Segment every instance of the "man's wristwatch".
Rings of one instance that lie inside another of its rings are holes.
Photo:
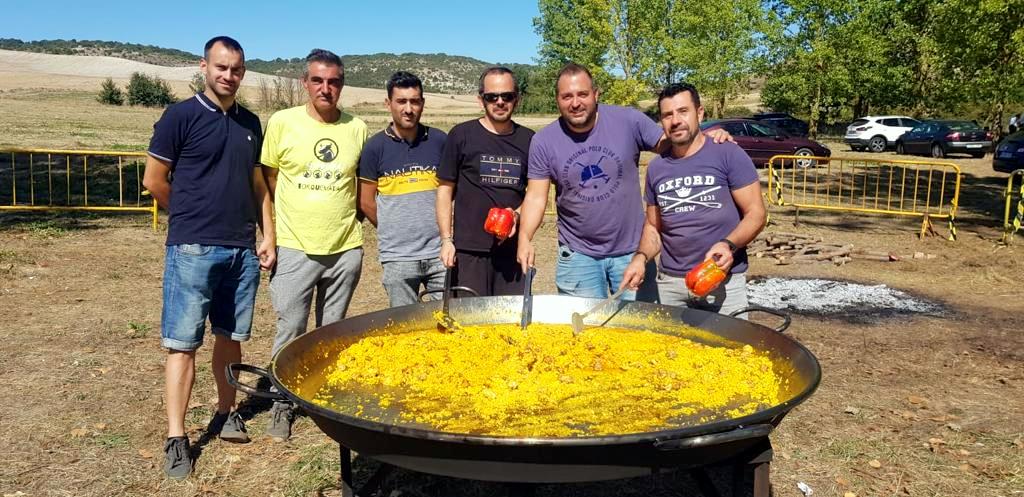
[[[723,238],[718,241],[728,245],[731,251],[731,252],[735,253],[739,248],[737,245],[727,238]]]

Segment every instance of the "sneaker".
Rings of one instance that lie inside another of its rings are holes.
[[[187,478],[192,471],[193,465],[189,441],[186,436],[180,436],[178,437],[171,437],[166,440],[164,449],[165,453],[165,473],[168,478],[179,480]]]
[[[282,442],[286,441],[290,438],[292,425],[295,419],[295,409],[292,404],[284,402],[275,402],[271,410],[271,417],[266,432],[275,442]]]
[[[223,440],[236,443],[248,443],[250,440],[246,430],[245,424],[241,417],[236,410],[229,413],[216,413],[208,425],[207,432],[211,434],[216,434]]]

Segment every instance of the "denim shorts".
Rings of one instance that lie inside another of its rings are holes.
[[[212,332],[239,342],[249,340],[255,299],[260,277],[259,261],[253,249],[247,248],[192,244],[167,245],[163,286],[163,304],[161,324],[161,345],[169,349],[187,351],[196,350],[202,345],[206,321],[209,317]]]

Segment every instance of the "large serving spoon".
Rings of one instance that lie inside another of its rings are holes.
[[[583,321],[587,316],[592,314],[605,307],[614,301],[618,300],[627,289],[629,287],[623,287],[601,303],[582,314],[573,312],[572,319],[573,332],[576,337],[582,332],[584,324]]]
[[[452,291],[451,284],[451,268],[447,268],[445,273],[442,308],[440,312],[435,312],[434,317],[438,324],[449,331],[456,332],[462,329],[460,325],[452,319],[449,313],[449,302]]]

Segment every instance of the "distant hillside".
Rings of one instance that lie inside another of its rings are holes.
[[[342,55],[346,73],[346,85],[371,88],[382,88],[390,75],[399,70],[406,70],[414,73],[424,81],[425,89],[430,92],[463,94],[475,91],[479,74],[491,64],[469,57],[442,54],[422,54],[408,53],[400,54],[378,53],[369,55]],[[254,59],[247,62],[247,67],[263,73],[285,76],[293,76],[300,75],[304,69],[304,58],[278,59],[268,61]]]
[[[387,78],[395,71],[406,70],[413,72],[423,79],[426,91],[441,93],[463,94],[475,92],[479,75],[490,63],[468,57],[443,54],[422,54],[408,53],[400,54],[379,53],[370,55],[342,55],[346,70],[346,86],[382,89]],[[198,63],[199,55],[179,50],[146,45],[119,42],[80,40],[45,40],[26,42],[16,39],[0,38],[0,49],[53,54],[107,56],[116,57],[151,64],[174,67],[189,66]],[[250,59],[246,62],[248,69],[266,74],[295,77],[301,75],[304,68],[303,58],[279,59],[270,60]],[[529,66],[517,65],[514,69],[518,70]]]
[[[195,65],[201,56],[179,50],[139,44],[92,40],[43,40],[27,42],[18,39],[0,38],[0,49],[52,54],[71,55],[110,56],[139,62],[172,67]]]

